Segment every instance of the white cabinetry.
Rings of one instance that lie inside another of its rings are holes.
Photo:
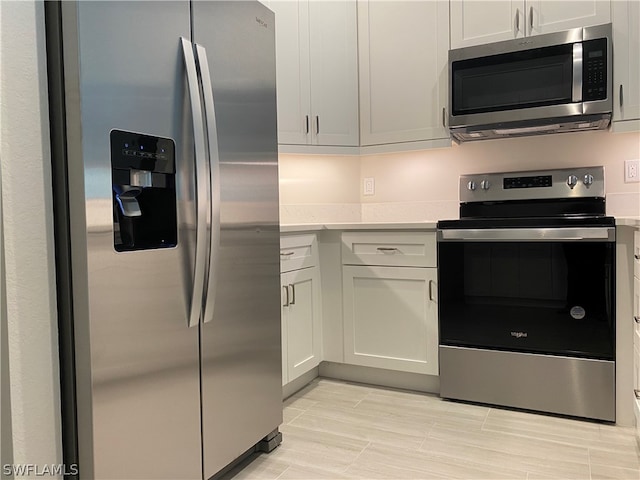
[[[315,235],[293,235],[281,237],[281,268],[282,352],[283,385],[287,384],[318,365],[321,359],[321,321],[320,276],[318,261],[317,239]]]
[[[635,396],[634,409],[636,420],[636,436],[640,442],[640,230],[636,230],[635,234],[634,251],[634,256],[633,260],[634,264],[633,297],[634,343],[634,362],[633,366],[634,376],[634,392]]]
[[[445,109],[447,101],[447,59],[449,44],[449,4],[443,0],[435,2],[360,0],[358,4],[358,49],[360,84],[360,137],[362,146],[423,141],[439,141],[443,146],[450,145],[448,130],[444,127]]]
[[[563,31],[568,29],[609,23],[611,19],[611,4],[609,0],[560,1],[538,0],[450,0],[451,16],[451,48],[458,48],[533,35]]]
[[[350,364],[431,375],[438,375],[438,337],[436,293],[437,270],[436,266],[435,233],[415,232],[390,233],[346,232],[342,234],[344,338],[344,361]]]
[[[322,2],[303,0],[299,1],[272,1],[267,4],[276,13],[276,39],[278,118],[278,144],[344,146],[357,146],[359,142],[358,131],[357,52],[356,7],[355,0]]]
[[[614,80],[614,110],[613,114],[614,128],[624,130],[640,130],[640,3],[636,0],[628,1],[613,1],[612,10],[614,62],[613,70]]]

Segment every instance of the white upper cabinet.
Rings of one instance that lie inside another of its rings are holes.
[[[445,108],[447,101],[447,59],[449,44],[449,4],[443,1],[397,1],[363,0],[358,2],[358,36],[360,87],[360,137],[362,146],[449,139],[448,132],[444,126]]]
[[[357,40],[355,0],[323,2],[303,0],[299,1],[271,1],[268,5],[276,13],[276,45],[278,112],[278,140],[279,144],[303,145],[358,146]]]
[[[450,4],[451,20],[451,48],[458,48],[489,43],[523,37],[525,24],[524,13],[524,1],[497,0],[491,1],[463,0],[451,0]]]
[[[613,118],[614,122],[632,120],[636,121],[632,130],[640,129],[640,80],[640,2],[634,0],[630,1],[613,1],[612,9],[614,64],[613,68],[614,82],[613,88],[614,94],[614,111]]]
[[[611,19],[611,0],[577,0],[573,1],[547,0],[451,0],[451,48],[458,48],[546,33],[563,31],[568,29],[609,23]]]

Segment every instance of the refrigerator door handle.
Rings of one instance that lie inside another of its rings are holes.
[[[191,107],[195,150],[196,176],[196,213],[197,217],[196,232],[196,249],[194,263],[194,274],[192,296],[188,323],[189,327],[198,326],[202,312],[205,276],[205,265],[207,253],[208,206],[209,188],[204,131],[204,125],[196,66],[192,43],[187,39],[181,36]]]
[[[205,114],[209,151],[211,195],[211,230],[210,243],[209,266],[205,305],[204,309],[203,324],[213,320],[218,276],[218,264],[220,245],[220,163],[215,109],[211,79],[206,50],[203,46],[196,44],[196,51],[203,91]]]

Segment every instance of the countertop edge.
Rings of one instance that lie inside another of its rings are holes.
[[[280,233],[315,232],[326,230],[435,230],[437,225],[437,220],[432,221],[400,222],[348,222],[326,223],[310,223],[288,224],[280,224]],[[617,226],[621,226],[640,227],[640,217],[616,217],[615,222]]]
[[[437,221],[420,221],[418,222],[355,222],[333,223],[318,223],[296,224],[280,224],[280,233],[309,232],[327,230],[422,230],[436,230]]]

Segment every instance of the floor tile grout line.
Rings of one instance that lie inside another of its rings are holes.
[[[287,468],[284,469],[276,478],[276,480],[281,479],[285,472],[286,472],[290,469],[292,465],[288,463]]]

